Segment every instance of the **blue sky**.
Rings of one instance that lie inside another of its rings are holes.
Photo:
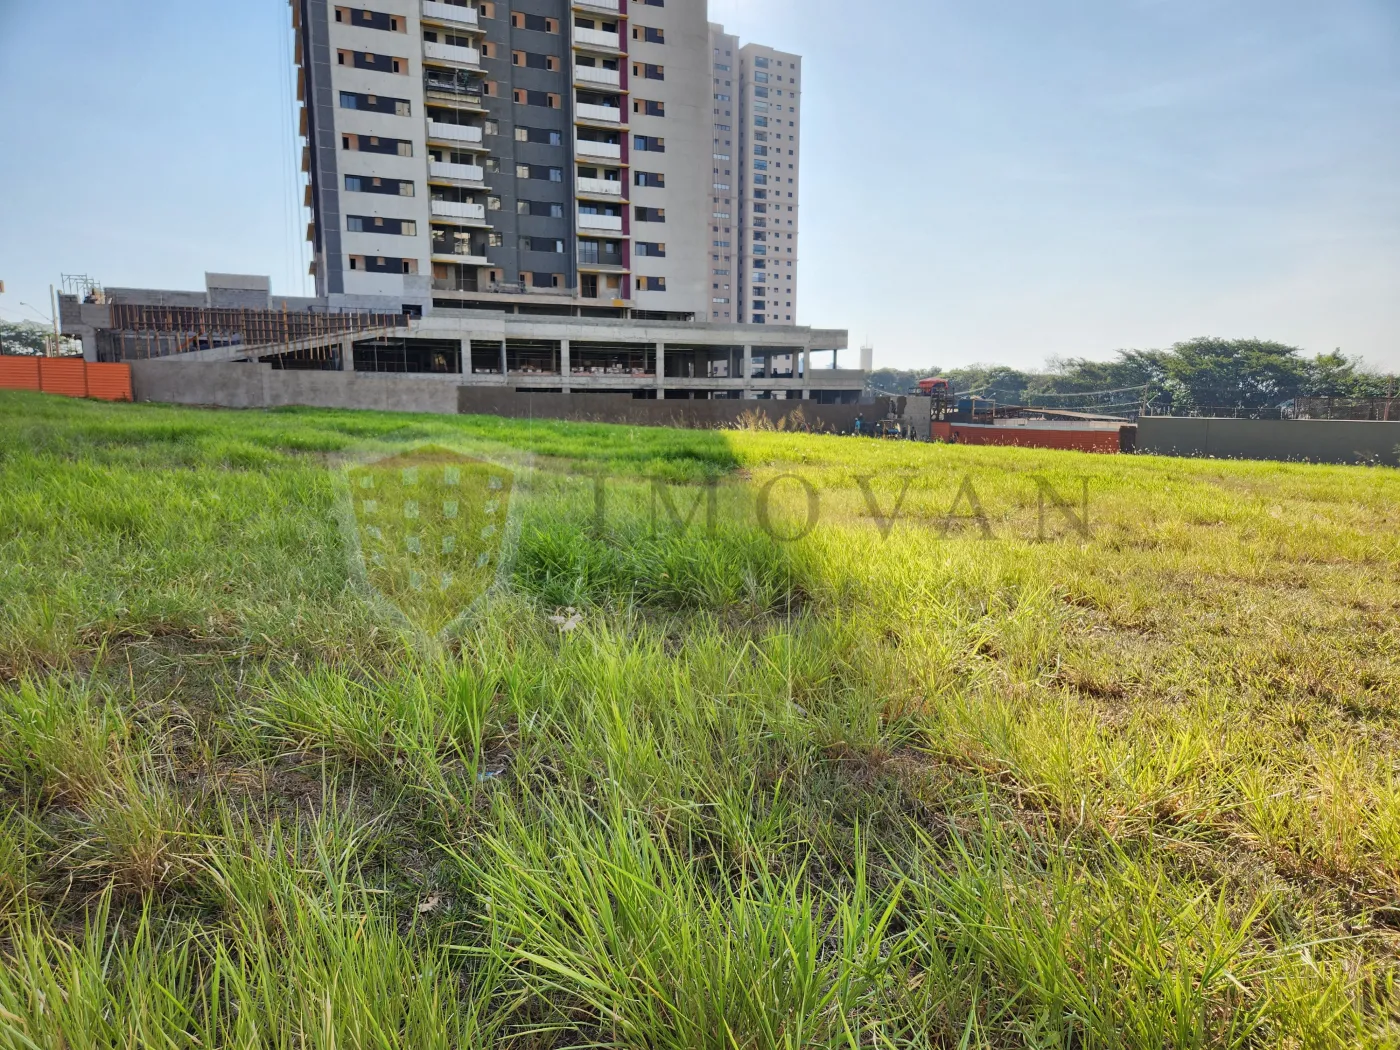
[[[832,0],[711,0],[711,16],[747,38],[802,53],[806,61],[801,322],[851,329],[853,344],[869,338],[882,365],[948,367],[985,360],[1035,367],[1051,356],[1108,356],[1114,348],[1160,346],[1202,334],[1275,338],[1318,352],[1337,347],[1400,370],[1400,6],[1389,0],[890,0],[875,6]],[[0,0],[0,278],[7,282],[0,317],[34,317],[19,301],[46,309],[47,287],[62,272],[89,272],[107,284],[200,288],[204,270],[271,273],[277,291],[302,291],[306,264],[291,121],[286,0],[239,0],[221,5],[168,0]]]

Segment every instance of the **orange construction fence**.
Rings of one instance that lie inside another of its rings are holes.
[[[131,370],[128,364],[89,363],[80,358],[57,358],[14,356],[0,356],[0,389],[27,390],[72,397],[100,399],[110,401],[133,401]]]

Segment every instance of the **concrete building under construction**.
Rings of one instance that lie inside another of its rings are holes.
[[[854,405],[860,401],[871,366],[869,350],[852,369],[846,331],[796,327],[579,317],[480,310],[416,313],[331,306],[326,299],[272,296],[268,278],[208,273],[204,292],[87,287],[70,290],[59,299],[63,333],[82,342],[86,359],[95,362],[239,363],[266,366],[273,371],[340,371],[388,382],[409,377],[504,393],[555,394],[604,393],[656,400],[799,400],[828,405]]]

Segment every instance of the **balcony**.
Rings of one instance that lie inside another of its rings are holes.
[[[432,254],[435,262],[454,264],[465,266],[489,266],[491,261],[485,256],[476,256],[456,254],[440,251],[435,248]],[[476,291],[476,287],[455,287],[456,284],[465,283],[458,278],[434,278],[434,290],[469,291]],[[445,285],[449,282],[455,286],[449,287]],[[444,285],[439,285],[438,281],[443,281]]]
[[[580,244],[578,252],[578,265],[585,267],[621,267],[624,262],[621,253],[600,251],[595,244],[591,247]]]
[[[622,110],[618,107],[610,107],[584,103],[578,103],[576,107],[576,115],[582,119],[617,124],[622,123]]]
[[[574,28],[574,39],[576,44],[605,48],[613,50],[620,50],[620,38],[619,33],[580,28]]]
[[[424,59],[479,68],[480,62],[480,52],[473,48],[467,48],[434,42],[424,41],[423,46]]]
[[[577,82],[620,87],[621,83],[621,74],[619,70],[579,65],[575,67],[574,75]]]
[[[437,217],[485,221],[485,206],[477,203],[434,200],[430,203],[433,216]]]
[[[613,180],[579,177],[577,181],[577,188],[580,193],[587,193],[612,196],[621,198],[623,193],[623,183],[619,180]]]
[[[429,140],[442,140],[452,142],[461,142],[479,144],[483,141],[483,130],[479,127],[445,123],[429,119],[427,136]]]
[[[616,2],[609,2],[609,0],[573,0],[573,6],[584,11],[604,13],[615,15],[622,13],[625,9]]]
[[[621,215],[617,216],[580,212],[578,216],[578,225],[580,229],[602,231],[616,233],[621,233],[623,228],[623,220]]]
[[[474,26],[478,26],[478,13],[476,7],[466,7],[434,0],[423,0],[422,9],[422,17],[427,20],[456,23]]]
[[[464,104],[480,107],[482,102],[480,82],[474,81],[467,70],[455,69],[451,70],[428,68],[424,72],[425,91],[453,95]]]
[[[446,179],[473,182],[482,182],[484,178],[484,169],[478,166],[458,164],[438,161],[429,161],[429,172],[430,178]]]
[[[620,161],[622,153],[621,143],[610,143],[593,141],[581,139],[576,139],[576,153],[581,156],[593,157]]]

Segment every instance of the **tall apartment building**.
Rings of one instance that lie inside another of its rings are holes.
[[[297,43],[302,124],[317,294],[333,303],[408,306],[415,312],[456,308],[660,320],[795,324],[797,60],[716,36],[702,0],[472,0],[291,0]]]
[[[754,43],[744,46],[720,24],[710,24],[714,106],[710,269],[713,319],[717,321],[785,325],[796,324],[800,182],[801,58]]]
[[[740,323],[745,319],[737,265],[741,212],[739,207],[742,157],[739,148],[740,77],[738,73],[739,38],[726,32],[722,25],[710,24],[710,39],[712,62],[713,107],[711,233],[708,260],[711,289],[711,316],[716,322]]]
[[[798,307],[797,290],[800,202],[800,131],[802,75],[800,57],[760,45],[748,44],[739,52],[739,123],[736,145],[741,160],[739,173],[737,281],[746,321],[758,324],[794,325]]]

